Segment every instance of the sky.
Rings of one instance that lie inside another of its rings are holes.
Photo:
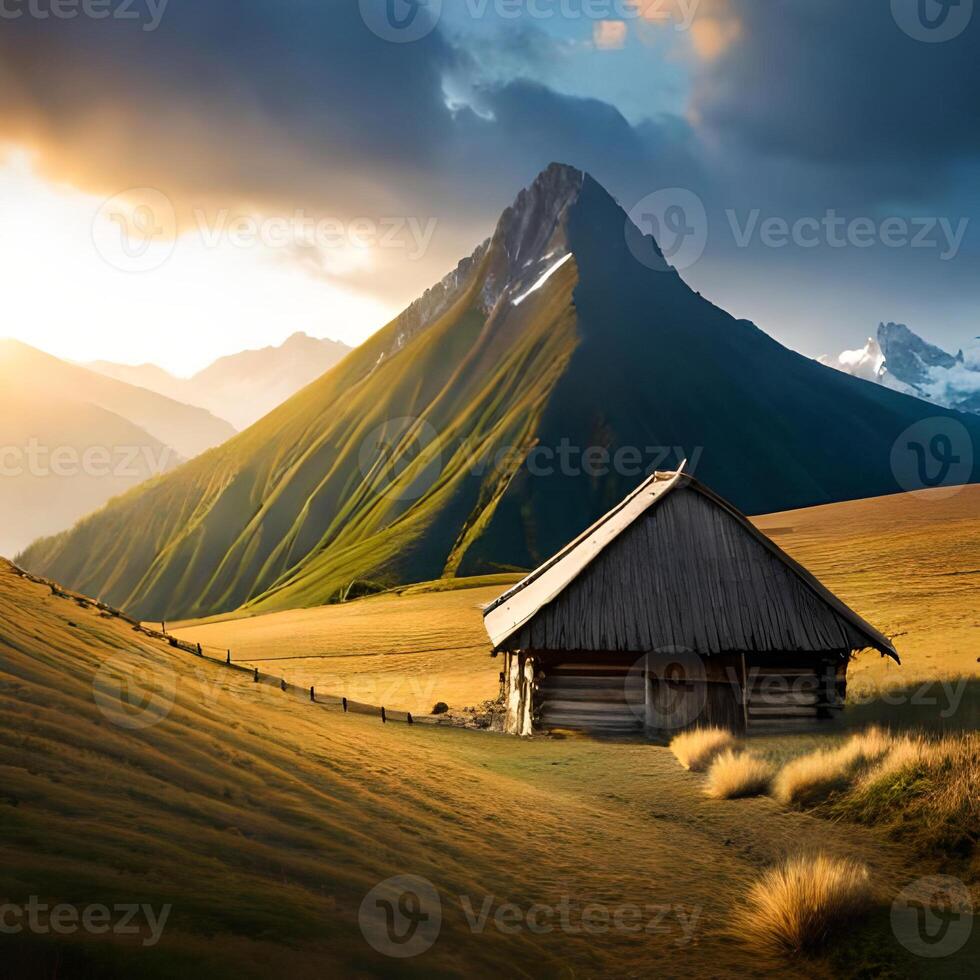
[[[737,316],[750,319],[788,346],[814,356],[860,346],[881,321],[904,322],[925,338],[954,351],[980,333],[980,129],[978,118],[980,16],[971,0],[508,0],[36,0],[2,0],[0,11],[0,256],[4,271],[4,333],[69,359],[156,363],[187,376],[222,354],[282,341],[297,330],[356,344],[388,321],[491,233],[499,212],[553,159],[586,169],[638,216],[665,206],[693,233],[678,268],[693,287]]]

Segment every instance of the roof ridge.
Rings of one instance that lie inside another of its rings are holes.
[[[672,488],[678,477],[684,474],[686,460],[674,471],[655,471],[616,505],[547,560],[527,574],[524,578],[499,597],[483,608],[484,617],[505,602],[522,591],[548,571],[619,513],[647,488],[653,484],[669,479],[670,483],[656,499],[660,499]],[[602,550],[598,549],[589,562]]]

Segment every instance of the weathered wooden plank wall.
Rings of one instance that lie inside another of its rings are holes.
[[[725,655],[713,658],[658,658],[606,651],[578,651],[567,653],[532,652],[508,655],[508,707],[506,731],[527,736],[535,730],[571,729],[609,735],[666,737],[694,726],[718,726],[739,733],[811,728],[821,719],[830,717],[842,701],[844,654],[835,656],[783,654],[748,657]]]

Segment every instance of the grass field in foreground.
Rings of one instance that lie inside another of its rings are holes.
[[[223,977],[420,976],[760,976],[773,967],[723,934],[747,881],[788,855],[815,850],[867,862],[880,895],[873,944],[875,963],[899,964],[899,975],[942,975],[905,954],[888,935],[887,907],[899,887],[920,872],[873,828],[839,825],[783,809],[772,800],[710,801],[703,795],[703,777],[681,770],[667,750],[643,744],[544,739],[530,742],[478,732],[393,725],[322,709],[140,634],[127,624],[22,579],[0,563],[0,900],[23,904],[33,895],[46,902],[173,905],[161,942],[144,950],[137,939],[67,938],[3,936],[2,956],[18,977],[63,975]],[[357,925],[360,905],[374,885],[396,874],[420,875],[432,882],[442,899],[442,929],[433,947],[415,960],[390,960],[369,947]],[[563,908],[570,927],[534,931],[525,917],[533,907]],[[611,927],[592,917],[625,908],[640,910],[641,930]],[[778,967],[786,975],[827,976],[828,966],[800,964]],[[467,924],[468,909],[491,911],[482,932]],[[499,929],[494,916],[506,902],[517,906],[506,914]]]
[[[884,685],[919,684],[939,678],[980,675],[980,606],[976,603],[980,578],[980,485],[950,491],[943,489],[832,505],[760,517],[754,522],[865,618],[894,639],[903,659],[902,667],[870,651],[859,656],[848,674],[855,692]],[[236,658],[282,674],[295,683],[312,684],[356,699],[417,712],[428,711],[437,699],[459,708],[496,696],[500,662],[489,657],[489,642],[482,624],[481,608],[514,581],[504,577],[490,585],[480,579],[470,588],[447,593],[427,593],[419,587],[344,604],[244,618],[217,619],[173,629],[178,636],[220,649],[232,648]]]

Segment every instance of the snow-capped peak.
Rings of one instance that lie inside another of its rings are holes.
[[[869,338],[864,348],[844,351],[835,357],[821,355],[819,362],[842,372],[945,407],[980,413],[980,349],[961,351],[955,356],[925,341],[903,324],[884,323],[879,326],[877,339]]]

